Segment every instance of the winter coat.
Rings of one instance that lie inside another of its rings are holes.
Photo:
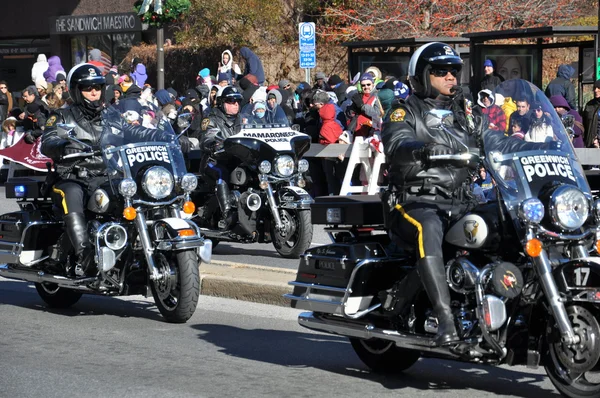
[[[43,54],[39,54],[37,60],[37,61],[33,66],[31,72],[31,77],[33,82],[36,83],[37,79],[42,79],[43,77],[44,72],[46,72],[49,67],[49,63],[48,63],[45,55]]]
[[[52,56],[48,59],[48,63],[49,67],[43,74],[43,78],[44,77],[46,81],[54,84],[56,81],[56,74],[61,71],[65,73],[65,71],[61,63],[61,59],[57,56]]]
[[[571,109],[577,109],[577,105],[575,99],[575,88],[573,84],[570,80],[576,70],[569,65],[563,64],[558,67],[557,77],[550,82],[546,88],[545,93],[547,97],[558,95],[564,96]]]
[[[585,148],[584,138],[584,129],[583,120],[580,114],[576,110],[571,108],[564,97],[557,95],[550,97],[550,101],[554,107],[562,107],[567,109],[567,115],[571,115],[574,117],[575,123],[573,127],[573,136],[572,141],[575,148]]]
[[[503,110],[499,106],[495,104],[495,98],[491,91],[487,89],[483,89],[478,93],[478,97],[477,102],[481,107],[483,115],[487,115],[489,124],[489,128],[494,130],[498,130],[504,132],[506,131],[506,117]],[[485,93],[487,95],[491,102],[487,108],[484,104],[483,99]]]
[[[228,77],[228,82],[230,86],[232,83],[232,77],[238,78],[238,76],[242,74],[238,64],[233,62],[232,53],[228,50],[224,50],[221,55],[221,65],[219,69],[217,74],[222,73],[226,74]],[[223,58],[224,54],[228,54],[230,60],[226,63],[224,63]]]
[[[585,147],[593,147],[593,141],[599,134],[598,121],[600,109],[600,98],[594,98],[586,103],[582,114],[584,129],[584,141]]]
[[[481,88],[482,90],[486,89],[492,91],[500,84],[501,84],[503,80],[501,76],[500,76],[493,73],[490,75],[485,75],[482,80],[481,83]]]
[[[135,84],[141,88],[143,88],[145,83],[147,79],[146,68],[142,63],[138,63],[135,68],[135,70],[131,75],[132,79],[133,79]]]
[[[240,51],[241,56],[245,59],[246,63],[245,68],[244,75],[251,74],[256,76],[259,85],[262,85],[265,81],[265,76],[263,66],[261,61],[258,56],[254,53],[247,47],[242,47]]]
[[[340,125],[336,122],[335,118],[336,112],[334,104],[330,103],[325,105],[318,111],[322,121],[320,132],[319,143],[325,145],[335,143],[337,143],[338,139],[343,131]]]

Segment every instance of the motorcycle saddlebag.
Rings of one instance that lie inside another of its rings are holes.
[[[363,226],[384,225],[384,219],[383,208],[380,195],[349,195],[345,196],[328,196],[316,197],[311,205],[312,225],[350,225]]]

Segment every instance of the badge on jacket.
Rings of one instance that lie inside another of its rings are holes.
[[[401,108],[398,108],[394,110],[390,116],[390,121],[393,122],[401,122],[405,120],[406,112],[405,110]]]
[[[202,130],[206,130],[208,127],[210,123],[210,119],[208,118],[206,118],[202,120],[201,127]]]
[[[51,127],[55,125],[57,118],[57,117],[53,115],[54,116],[50,116],[47,121],[45,126],[47,127]]]

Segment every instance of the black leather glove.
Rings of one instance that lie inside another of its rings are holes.
[[[441,144],[428,144],[417,150],[413,154],[416,160],[420,161],[424,163],[429,163],[432,156],[443,155],[450,155],[456,153],[453,149],[445,145]]]
[[[69,141],[67,140],[61,139],[57,141],[52,143],[48,148],[45,148],[45,152],[44,154],[54,160],[58,160],[63,156],[63,152],[65,148],[69,143]]]
[[[189,153],[192,147],[192,144],[188,137],[184,135],[183,135],[179,137],[179,142],[181,147],[181,151],[184,153]]]
[[[23,138],[24,142],[28,144],[32,144],[34,143],[36,139],[32,134],[28,133],[26,133]]]
[[[357,92],[351,98],[351,100],[353,104],[356,108],[357,110],[361,110],[364,105],[364,100],[363,102],[362,94]]]

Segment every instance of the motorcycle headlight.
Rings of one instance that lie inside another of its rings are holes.
[[[188,173],[187,173],[182,177],[181,182],[181,187],[184,191],[189,192],[194,190],[197,186],[198,182],[197,183],[197,178],[194,174]]]
[[[309,168],[309,164],[308,160],[304,159],[301,159],[298,163],[298,171],[302,173],[307,172]]]
[[[278,157],[275,163],[275,170],[280,176],[287,177],[292,175],[294,171],[294,162],[291,156],[284,155],[279,157]]]
[[[145,171],[142,181],[142,187],[148,195],[155,199],[162,199],[168,196],[172,192],[174,185],[174,180],[171,173],[163,167],[159,166],[154,166]]]
[[[129,178],[125,178],[120,182],[119,186],[119,190],[120,194],[127,198],[131,198],[132,197],[136,194],[137,190],[137,185],[133,179]]]
[[[600,222],[600,199],[598,199],[594,201],[593,208],[593,212],[596,222]]]
[[[270,162],[266,160],[264,160],[260,163],[259,168],[259,170],[261,174],[267,174],[271,172],[271,167],[272,167]]]
[[[580,228],[587,220],[589,213],[589,204],[587,199],[583,192],[576,187],[563,185],[555,190],[550,197],[550,211],[553,222],[559,227],[568,230],[574,230]]]
[[[545,210],[543,205],[541,201],[537,198],[531,198],[522,202],[519,208],[519,216],[526,222],[530,223],[539,224],[542,220],[544,216]]]

